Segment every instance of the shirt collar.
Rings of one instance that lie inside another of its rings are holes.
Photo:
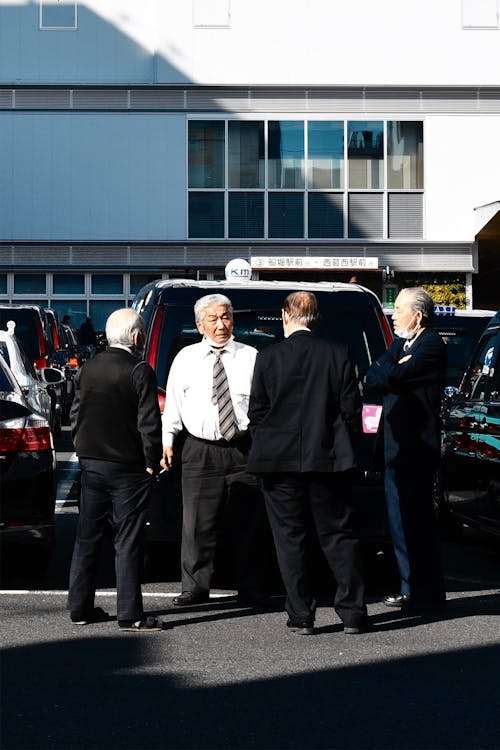
[[[219,347],[215,347],[213,343],[209,341],[204,337],[201,342],[200,342],[204,349],[206,354],[208,354],[215,350],[219,349],[220,351],[224,350],[233,354],[235,350],[235,343],[234,336],[231,336],[228,340],[224,345]]]

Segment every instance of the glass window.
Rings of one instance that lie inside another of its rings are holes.
[[[188,126],[188,183],[190,188],[224,188],[224,173],[225,169],[224,152],[225,121],[189,121]]]
[[[268,125],[268,150],[269,188],[304,188],[304,123],[293,121],[270,121]]]
[[[34,273],[32,274],[16,274],[14,277],[14,294],[46,294],[46,279],[45,274],[38,274]]]
[[[77,25],[77,4],[76,0],[57,0],[57,3],[52,0],[40,0],[40,29],[76,29]]]
[[[130,274],[130,292],[135,295],[141,288],[150,282],[155,280],[161,277],[161,273],[157,273],[155,274]]]
[[[7,274],[0,274],[0,294],[2,295],[6,295],[7,293]]]
[[[189,238],[224,238],[224,193],[220,192],[193,192],[189,194]]]
[[[357,189],[375,189],[383,187],[383,170],[384,148],[383,122],[349,121],[348,126],[348,133],[349,187]]]
[[[103,331],[105,330],[106,321],[110,314],[116,310],[124,306],[123,304],[116,300],[114,301],[90,301],[90,315],[92,319],[93,326],[96,332]]]
[[[344,122],[336,122],[320,121],[320,122],[308,122],[308,187],[313,189],[330,188],[343,188],[344,153]]]
[[[69,316],[70,319],[68,324],[73,328],[76,329],[84,322],[87,314],[87,304],[85,300],[51,300],[51,306],[58,314],[59,320],[62,321],[65,316]]]
[[[264,122],[229,121],[228,129],[229,188],[263,188],[265,179],[264,130]]]
[[[123,294],[123,278],[121,274],[93,274],[91,284],[92,294]]]
[[[304,193],[293,193],[279,192],[279,193],[269,193],[269,237],[274,238],[302,238],[304,235]]]
[[[53,294],[85,294],[85,281],[84,274],[53,274]]]
[[[423,122],[394,121],[387,124],[387,180],[389,188],[418,189],[423,189]]]
[[[308,235],[312,238],[343,238],[344,230],[343,201],[343,194],[320,192],[319,193],[308,193],[308,223],[309,228]]]
[[[260,192],[237,192],[229,194],[229,237],[234,238],[262,238],[264,235],[264,193]]]

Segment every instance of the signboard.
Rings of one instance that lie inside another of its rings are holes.
[[[372,257],[368,258],[362,257],[343,257],[321,256],[299,256],[289,257],[285,256],[281,257],[273,256],[252,256],[251,261],[252,269],[259,270],[281,269],[288,270],[378,270],[378,257]]]

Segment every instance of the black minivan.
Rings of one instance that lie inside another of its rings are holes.
[[[230,298],[233,306],[235,339],[259,349],[283,338],[281,310],[285,297],[291,292],[302,289],[311,291],[317,296],[322,318],[318,336],[348,344],[357,367],[361,390],[366,372],[371,363],[385,351],[392,341],[391,331],[378,299],[372,292],[356,284],[261,281],[236,282],[222,281],[193,281],[180,279],[154,281],[142,288],[135,297],[132,307],[144,317],[147,331],[145,357],[155,370],[160,388],[159,398],[161,407],[168,373],[173,359],[182,347],[200,341],[200,336],[195,324],[193,307],[196,300],[207,294],[220,293]],[[374,542],[384,542],[389,538],[381,475],[374,462],[374,452],[381,405],[365,402],[363,409],[363,432],[355,494],[362,535]],[[179,477],[174,471],[160,476],[152,502],[148,527],[150,540],[176,540],[180,538],[181,520],[181,498]]]
[[[485,327],[464,374],[458,391],[445,400],[443,411],[443,462],[441,510],[447,514],[446,521],[455,521],[455,525],[447,524],[457,530],[457,523],[471,525],[495,535],[500,535],[500,310]]]

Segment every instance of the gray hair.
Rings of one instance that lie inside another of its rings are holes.
[[[400,294],[406,294],[411,295],[411,309],[415,312],[422,312],[423,325],[429,325],[432,321],[434,314],[434,301],[430,294],[420,287],[416,287],[412,288],[405,288],[400,291]]]
[[[203,320],[205,315],[205,311],[207,308],[215,305],[227,307],[231,318],[233,317],[233,311],[232,304],[228,297],[221,294],[210,294],[202,297],[197,300],[194,306],[195,321],[200,324]]]
[[[119,344],[123,346],[132,347],[134,344],[134,335],[136,332],[145,333],[145,327],[143,318],[135,311],[130,308],[122,308],[113,312],[107,319],[105,332],[107,341],[109,346]]]

